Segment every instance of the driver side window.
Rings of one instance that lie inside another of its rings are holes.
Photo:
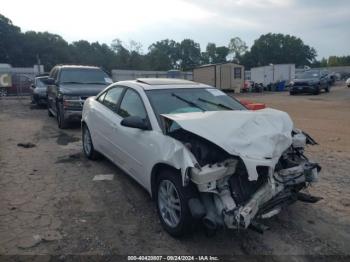
[[[118,114],[124,118],[130,116],[138,116],[143,119],[147,119],[147,114],[142,101],[139,95],[134,91],[128,88],[123,98],[118,111]]]
[[[98,101],[99,101],[107,107],[116,113],[118,102],[122,93],[124,89],[125,88],[119,87],[113,87],[105,92],[105,93],[98,97]]]

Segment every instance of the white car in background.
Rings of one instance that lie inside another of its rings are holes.
[[[95,97],[88,98],[83,106],[82,127],[83,149],[87,158],[94,159],[101,153],[122,169],[144,187],[155,200],[161,222],[166,231],[174,236],[180,236],[187,232],[193,221],[202,221],[205,227],[212,232],[218,228],[225,227],[237,229],[250,227],[260,231],[263,227],[259,220],[273,216],[280,212],[283,207],[297,200],[308,202],[317,202],[319,198],[300,192],[317,178],[321,166],[308,160],[304,154],[305,144],[317,144],[314,140],[306,134],[295,128],[288,114],[274,109],[265,109],[257,111],[249,111],[237,101],[219,90],[207,85],[176,79],[153,79],[149,78],[114,83]]]
[[[349,77],[346,81],[347,88],[348,86],[350,89],[350,79]]]

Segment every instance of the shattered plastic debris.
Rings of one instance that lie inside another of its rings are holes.
[[[57,231],[53,230],[48,230],[50,231],[45,232],[41,237],[42,240],[47,241],[53,241],[62,239],[62,235]]]
[[[19,147],[28,148],[32,148],[36,146],[35,144],[29,142],[27,143],[18,143],[17,146]]]
[[[24,249],[34,247],[38,245],[42,240],[43,239],[39,236],[41,235],[35,235],[31,236],[25,237],[21,239],[17,246],[22,249]]]
[[[95,175],[93,179],[93,181],[99,181],[108,180],[112,180],[114,179],[114,175],[112,174],[103,174],[99,175]]]
[[[60,240],[62,239],[62,235],[57,231],[53,230],[49,230],[49,231],[43,233],[42,235],[36,234],[35,235],[22,238],[20,242],[19,242],[17,246],[22,249],[25,249],[34,247],[38,245],[43,241],[51,241]]]

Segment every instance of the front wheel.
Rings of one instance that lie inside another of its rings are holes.
[[[57,117],[58,127],[61,129],[66,129],[68,127],[68,123],[66,119],[65,118],[63,110],[61,110],[60,106],[57,106]]]
[[[313,93],[315,95],[319,95],[320,94],[320,90],[318,86]]]
[[[7,89],[5,88],[1,88],[0,86],[0,97],[4,97],[7,96]]]
[[[185,235],[189,230],[192,222],[192,218],[188,207],[186,193],[184,187],[182,186],[181,175],[175,173],[170,170],[166,170],[160,174],[157,184],[157,193],[156,197],[157,203],[157,209],[160,220],[163,227],[169,234],[175,237],[179,237]]]
[[[83,150],[84,154],[88,159],[95,160],[97,159],[99,155],[97,151],[94,148],[90,132],[87,126],[84,123],[82,130],[82,136]]]
[[[47,112],[49,117],[53,117],[53,115],[51,111],[50,110],[50,105],[48,101],[47,104]]]

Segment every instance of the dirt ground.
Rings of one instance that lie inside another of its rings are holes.
[[[285,261],[285,255],[298,255],[294,261],[308,261],[311,255],[350,255],[350,247],[350,89],[341,83],[331,89],[330,94],[290,96],[286,93],[240,94],[236,97],[265,103],[270,107],[284,110],[290,114],[297,127],[309,133],[320,145],[307,148],[308,155],[323,167],[319,183],[314,185],[310,190],[312,194],[325,198],[316,204],[309,204],[298,202],[265,223],[271,228],[262,235],[252,231],[238,231],[222,230],[213,237],[207,237],[200,227],[190,236],[180,240],[172,238],[162,229],[155,210],[155,205],[151,200],[146,191],[105,158],[95,162],[86,160],[82,154],[79,124],[68,130],[59,130],[55,120],[47,116],[47,110],[30,105],[29,98],[14,98],[0,99],[0,255],[46,254],[60,255],[79,254],[95,254],[108,256],[113,254],[132,255],[187,255],[272,255],[273,261]],[[92,181],[93,177],[98,174],[114,174],[114,181]],[[17,145],[22,142],[27,148]]]

